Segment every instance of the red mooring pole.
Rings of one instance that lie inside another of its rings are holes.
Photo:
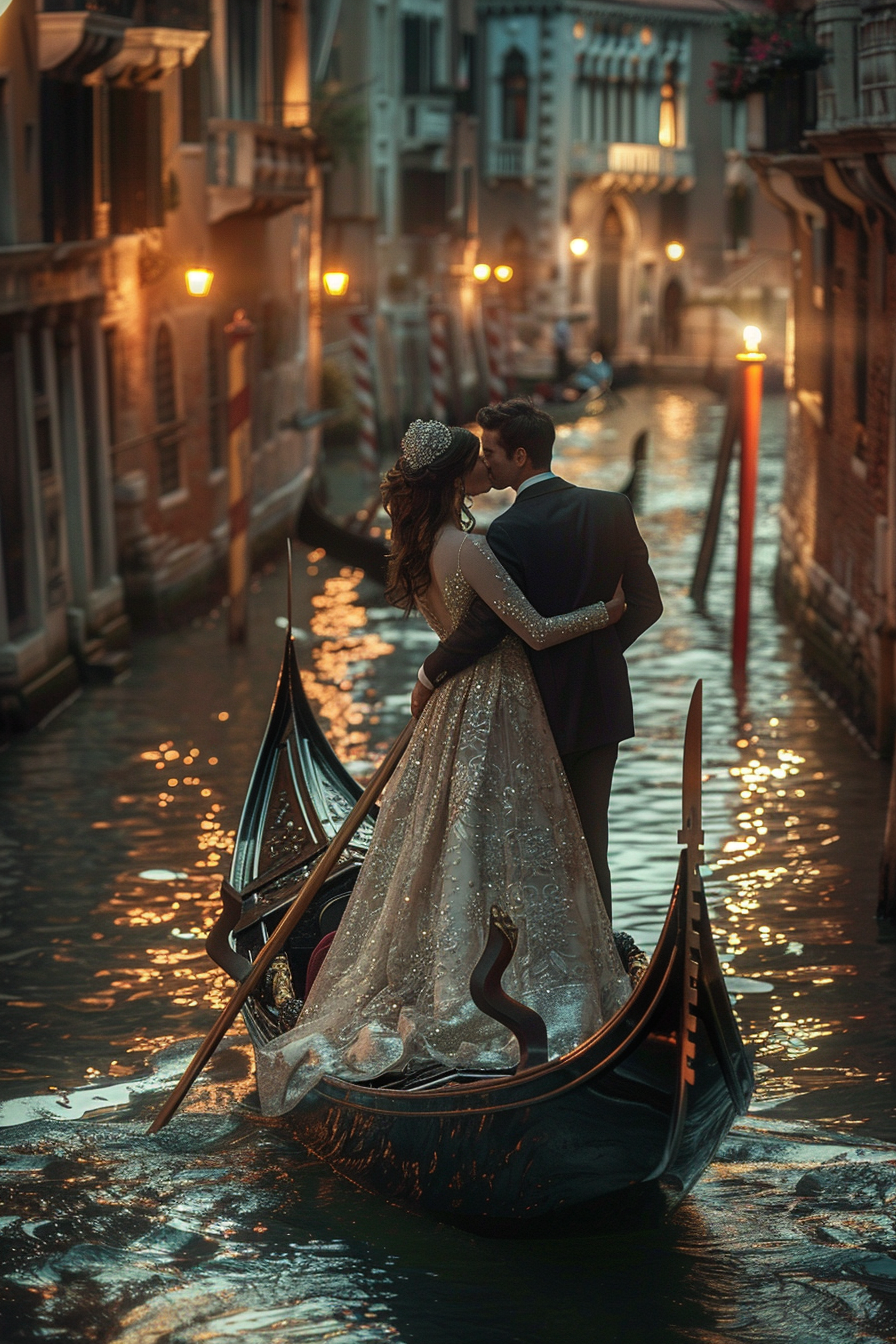
[[[756,327],[746,327],[744,333],[745,350],[736,356],[742,367],[743,384],[738,539],[732,648],[732,674],[735,682],[745,683],[748,647],[753,547],[763,380],[763,366],[766,356],[757,350],[761,334]]]
[[[228,340],[228,492],[229,514],[228,589],[229,598],[228,619],[228,643],[245,644],[247,639],[247,594],[249,575],[249,528],[251,485],[251,408],[249,344],[254,328],[243,309],[238,309],[225,329]]]

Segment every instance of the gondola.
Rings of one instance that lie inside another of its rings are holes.
[[[698,683],[689,714],[685,751],[682,848],[668,912],[655,950],[624,1007],[592,1037],[564,1057],[547,1059],[536,1014],[508,999],[500,988],[501,968],[513,953],[513,930],[496,909],[472,990],[477,1004],[517,1032],[522,1062],[515,1072],[470,1073],[434,1066],[358,1084],[327,1075],[287,1118],[302,1144],[356,1184],[396,1202],[484,1231],[509,1232],[550,1226],[605,1227],[608,1208],[674,1208],[703,1172],[736,1116],[745,1113],[753,1088],[752,1069],[732,1012],[712,936],[702,881],[700,690]],[[222,886],[222,909],[208,940],[208,954],[237,981],[242,979],[362,791],[324,738],[304,694],[292,639],[288,634],[273,706],[237,831],[229,881]],[[375,816],[368,816],[272,965],[262,988],[242,1009],[255,1048],[294,1026],[311,963],[321,957],[322,941],[337,928],[371,838]]]
[[[370,577],[385,584],[387,564],[387,543],[382,537],[371,535],[367,525],[379,500],[379,495],[350,520],[337,520],[329,514],[321,500],[319,482],[313,481],[304,501],[297,520],[296,534],[308,547],[320,547],[341,563],[362,569]]]

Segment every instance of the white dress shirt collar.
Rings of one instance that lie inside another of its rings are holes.
[[[554,473],[549,470],[530,477],[523,481],[517,489],[517,498],[527,487],[543,481],[554,479]]]

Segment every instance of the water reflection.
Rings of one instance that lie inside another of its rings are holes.
[[[187,629],[140,643],[130,681],[83,697],[45,732],[15,743],[0,759],[0,950],[7,1029],[0,1051],[0,1125],[6,1125],[7,1223],[0,1222],[15,1322],[9,1337],[151,1341],[348,1339],[545,1341],[596,1336],[629,1341],[801,1339],[795,1321],[813,1323],[805,1341],[892,1337],[891,1224],[884,1213],[896,1194],[892,1150],[843,1144],[803,1127],[807,1119],[896,1139],[893,1103],[894,946],[878,943],[872,914],[887,779],[800,677],[797,651],[770,602],[784,419],[782,403],[769,399],[763,433],[748,709],[740,710],[729,687],[727,654],[734,529],[729,501],[705,620],[696,616],[686,595],[723,412],[707,393],[663,389],[631,392],[620,411],[561,427],[557,470],[582,484],[616,489],[628,474],[631,438],[647,425],[652,447],[639,512],[663,590],[667,615],[629,654],[640,736],[624,748],[613,797],[613,859],[621,922],[650,947],[666,912],[677,855],[682,731],[693,679],[705,678],[704,813],[712,921],[745,1034],[756,1047],[760,1080],[754,1118],[735,1132],[673,1227],[553,1245],[484,1243],[370,1200],[300,1153],[286,1123],[262,1121],[252,1109],[251,1050],[235,1034],[160,1141],[146,1142],[143,1130],[162,1089],[172,1084],[230,988],[202,951],[270,701],[286,623],[283,566],[269,568],[253,586],[249,648],[227,649],[218,611]],[[380,588],[315,551],[296,575],[294,611],[304,683],[326,730],[349,768],[363,776],[405,723],[408,689],[433,639],[424,624],[386,607]],[[476,509],[483,519],[509,502],[492,496]]]

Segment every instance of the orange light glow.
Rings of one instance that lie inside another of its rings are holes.
[[[513,269],[508,265],[504,264],[494,267],[494,273],[495,277],[500,283],[505,283],[512,279],[513,273]]]
[[[323,285],[326,292],[330,297],[343,297],[347,291],[350,277],[347,272],[340,270],[333,270],[323,273]]]
[[[490,277],[491,273],[491,269],[489,265],[485,263],[477,263],[473,268],[473,276],[479,283],[485,283]]]
[[[207,267],[188,268],[185,273],[185,280],[188,293],[195,297],[204,297],[208,295],[214,278],[214,272]]]

